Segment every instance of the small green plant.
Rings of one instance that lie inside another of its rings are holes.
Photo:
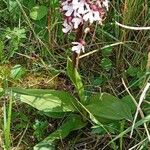
[[[12,109],[12,96],[9,97],[9,101],[8,110],[5,103],[4,104],[4,120],[3,118],[4,122],[3,126],[4,134],[4,150],[9,150],[11,147],[11,134],[10,129],[11,131],[11,123]],[[12,95],[11,93],[10,95]]]
[[[2,37],[2,41],[3,41],[5,42],[0,42],[0,60],[2,63],[6,63],[8,60],[14,56],[15,52],[19,51],[17,50],[19,49],[26,38],[26,31],[23,27],[22,29],[17,27],[17,28],[12,29],[8,28],[4,31],[6,32],[3,32]],[[5,44],[5,50],[6,48],[10,50],[9,51],[5,51],[7,50],[4,51],[4,46]]]
[[[44,131],[46,130],[48,126],[48,122],[47,121],[43,121],[35,120],[35,124],[34,122],[33,126],[34,131],[33,135],[38,139],[36,140],[41,141],[42,140],[44,135]]]

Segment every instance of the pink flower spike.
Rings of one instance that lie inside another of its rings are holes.
[[[69,33],[75,31],[77,40],[77,42],[72,42],[73,46],[72,47],[72,51],[77,53],[79,54],[82,52],[84,52],[85,46],[85,41],[81,39],[81,40],[79,39],[83,37],[83,33],[88,34],[86,33],[90,32],[90,28],[89,28],[92,24],[96,22],[102,25],[103,18],[104,18],[107,11],[108,11],[109,5],[109,0],[61,0],[61,10],[64,16],[64,20],[63,27],[62,31],[65,33]],[[85,30],[83,29],[86,28]]]

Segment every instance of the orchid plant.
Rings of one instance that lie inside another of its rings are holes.
[[[87,34],[87,32],[90,32],[90,28],[95,21],[101,25],[102,25],[102,21],[104,20],[105,15],[108,10],[109,6],[109,4],[108,0],[63,0],[61,3],[61,10],[64,16],[64,20],[63,27],[62,31],[67,34],[74,32],[76,33],[76,41],[71,43],[73,44],[72,48],[73,54],[75,57],[81,53],[85,51],[85,44],[86,42],[84,41],[85,36],[83,36],[83,33]],[[76,58],[73,60],[76,61]],[[75,61],[74,63],[76,63]],[[76,67],[77,69],[77,66]]]
[[[128,120],[132,120],[132,110],[130,106],[122,100],[121,101],[116,97],[107,93],[99,93],[89,96],[85,95],[85,91],[80,75],[77,70],[77,66],[74,66],[74,62],[68,58],[67,63],[67,74],[72,82],[75,88],[76,94],[68,93],[67,91],[63,91],[48,89],[44,90],[40,89],[29,89],[11,88],[11,92],[13,93],[15,98],[20,100],[20,101],[30,105],[38,110],[42,112],[47,116],[55,118],[64,118],[65,115],[66,118],[62,125],[54,132],[34,147],[34,150],[47,149],[55,149],[55,142],[60,139],[65,138],[72,131],[80,129],[86,126],[87,122],[92,122],[102,128],[107,132],[108,128],[108,124],[116,121],[125,119]],[[95,21],[101,24],[108,9],[108,0],[63,0],[61,3],[61,9],[64,15],[64,20],[63,27],[62,31],[67,34],[74,32],[76,33],[76,41],[72,41],[73,47],[72,45],[73,56],[77,56],[84,52],[85,46],[85,39],[82,33],[90,32],[90,28]],[[107,129],[105,128],[107,125]]]

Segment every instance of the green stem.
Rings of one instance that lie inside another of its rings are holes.
[[[120,133],[122,133],[124,130],[125,121],[123,120],[121,123],[120,129]],[[120,150],[123,150],[123,136],[121,136],[119,140],[120,142],[119,141],[120,145]]]
[[[11,142],[10,131],[11,121],[12,107],[12,94],[11,94],[10,98],[9,101],[10,99],[9,103],[8,112],[7,112],[5,103],[4,105],[4,130],[5,144],[5,148],[3,149],[8,150],[10,150],[11,146]]]

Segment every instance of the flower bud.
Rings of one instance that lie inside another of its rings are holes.
[[[90,32],[90,28],[88,26],[86,29],[85,27],[84,33],[86,34]]]

